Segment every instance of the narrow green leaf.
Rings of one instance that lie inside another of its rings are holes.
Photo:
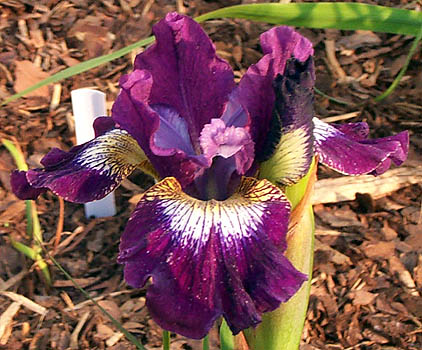
[[[38,253],[32,248],[26,245],[11,238],[11,243],[14,248],[29,258],[35,261]]]
[[[42,232],[36,208],[35,202],[31,200],[25,200],[26,209],[27,227],[27,232],[33,239],[33,249],[19,242],[12,240],[12,245],[18,250],[36,262],[43,274],[48,285],[51,285],[51,277],[48,269],[48,265],[44,260],[40,253],[43,240]],[[24,155],[18,147],[11,141],[6,139],[2,139],[2,143],[11,154],[19,170],[27,171],[28,169]]]
[[[49,254],[49,257],[59,270],[64,274],[66,278],[70,280],[75,287],[88,299],[97,307],[98,307],[103,314],[109,319],[118,330],[124,334],[126,338],[140,350],[146,350],[144,346],[137,340],[135,336],[125,329],[119,321],[118,321],[109,313],[102,307],[91,297],[87,291],[81,287],[63,267]]]
[[[28,167],[26,163],[24,155],[22,153],[15,145],[12,141],[6,139],[2,139],[2,143],[12,156],[19,170],[26,171],[28,170]]]
[[[35,204],[35,202],[30,200],[25,201],[26,206],[27,228],[27,232],[35,238],[35,242],[43,242],[41,228]],[[20,149],[11,141],[6,139],[2,139],[2,143],[11,154],[19,170],[23,171],[27,171],[28,169],[24,156]]]
[[[397,76],[393,82],[386,91],[385,91],[380,95],[373,99],[377,102],[381,101],[390,95],[396,88],[399,84],[407,69],[412,57],[414,55],[419,43],[422,38],[422,24],[419,31],[419,32],[417,36],[414,40],[412,44],[411,48],[406,58],[406,59],[405,63]]]
[[[162,343],[163,349],[164,350],[170,350],[170,332],[165,330],[164,329],[162,335],[162,339],[163,345]]]
[[[209,350],[209,337],[208,335],[204,337],[203,340],[202,349],[205,350]]]
[[[234,337],[232,333],[225,320],[223,318],[220,328],[220,346],[221,350],[235,350],[235,342]]]
[[[45,279],[45,282],[50,286],[52,282],[50,273],[49,272],[48,265],[44,259],[43,258],[41,254],[37,254],[35,260],[43,275]]]
[[[313,28],[333,28],[345,30],[367,30],[390,33],[416,36],[422,23],[422,12],[381,6],[356,3],[348,3],[338,2],[334,3],[322,2],[316,3],[292,3],[288,4],[270,3],[240,5],[223,8],[203,15],[196,18],[197,22],[218,18],[240,18],[270,23]]]
[[[239,5],[223,8],[197,17],[195,21],[202,22],[210,19],[221,18],[241,18],[275,24],[280,24],[313,28],[334,28],[346,30],[368,30],[391,33],[417,36],[419,27],[422,23],[422,12],[356,3],[322,3],[292,3],[288,4],[270,3]],[[121,49],[115,52],[92,59],[66,69],[57,73],[19,93],[13,95],[3,101],[0,105],[4,105],[21,97],[43,86],[54,83],[78,74],[118,58],[140,47],[148,45],[154,41],[155,37],[151,36]]]
[[[315,87],[314,88],[315,93],[316,93],[328,99],[329,100],[342,105],[350,106],[352,104],[350,103],[342,100],[328,95]]]
[[[43,86],[57,82],[86,71],[111,61],[125,55],[129,53],[133,50],[149,44],[154,41],[154,36],[147,37],[149,38],[141,40],[114,52],[110,54],[105,55],[94,58],[73,66],[65,69],[39,82],[24,90],[5,99],[0,105],[4,105],[13,101]]]

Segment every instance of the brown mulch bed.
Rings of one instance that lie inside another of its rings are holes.
[[[422,240],[421,181],[375,200],[370,194],[359,194],[354,201],[315,205],[317,229],[315,259],[310,303],[301,346],[302,350],[325,349],[335,350],[370,349],[422,349]],[[74,0],[54,1],[0,0],[0,100],[5,98],[47,76],[88,59],[114,51],[150,35],[152,25],[170,11],[178,10],[193,16],[241,1],[165,0],[106,0],[94,1]],[[10,238],[29,243],[26,233],[25,205],[11,193],[9,179],[15,164],[5,148],[0,147],[0,317],[8,312],[13,314],[0,337],[0,349],[136,349],[52,264],[53,286],[48,288],[31,262],[11,247]],[[409,129],[411,137],[410,154],[406,166],[421,167],[422,57],[420,47],[398,89],[387,99],[377,104],[370,100],[387,88],[403,65],[413,38],[379,33],[300,29],[314,44],[318,89],[341,102],[316,94],[315,111],[320,118],[336,116],[348,122],[363,120],[370,124],[372,136],[384,136]],[[116,192],[118,216],[102,219],[86,220],[82,205],[65,203],[62,242],[55,254],[56,260],[107,310],[151,350],[161,347],[161,331],[149,317],[145,305],[144,291],[129,289],[123,279],[122,268],[116,261],[120,234],[134,206],[136,197],[149,181],[140,173],[135,173]],[[69,91],[82,87],[93,87],[106,93],[110,105],[118,93],[118,77],[130,70],[134,53],[33,93],[0,109],[0,136],[16,140],[22,148],[30,167],[35,167],[51,147],[69,148],[75,142]],[[220,56],[229,61],[239,78],[261,55],[257,36],[271,26],[240,20],[214,20],[203,25],[215,43]],[[52,250],[59,221],[59,200],[49,192],[36,201],[47,249]],[[1,293],[6,287],[8,291],[25,296],[43,308],[33,309],[14,303],[10,296]],[[411,9],[420,8],[420,3],[404,0],[364,2]],[[200,344],[174,335],[171,349],[200,349]],[[324,179],[339,176],[321,167],[318,175]],[[215,333],[211,338],[211,349],[218,349]]]

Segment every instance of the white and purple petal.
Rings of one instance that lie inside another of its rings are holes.
[[[130,219],[121,239],[119,261],[125,265],[125,279],[132,287],[143,287],[148,279],[153,278],[147,292],[147,305],[154,320],[163,328],[196,339],[204,337],[218,317],[224,316],[233,332],[237,333],[244,328],[256,326],[261,320],[261,314],[275,309],[297,291],[306,277],[295,269],[282,253],[286,247],[286,235],[290,210],[290,204],[282,192],[268,181],[245,178],[236,193],[225,201],[201,201],[186,195],[175,178],[167,178],[145,192]]]
[[[260,166],[260,177],[265,178],[274,183],[285,185],[291,185],[297,182],[308,172],[313,156],[313,148],[314,144],[313,135],[313,88],[314,84],[313,61],[311,57],[303,63],[296,59],[290,59],[287,63],[284,75],[279,75],[274,82],[274,89],[276,97],[271,128],[266,139],[262,150],[258,157],[258,161],[263,161]]]
[[[270,127],[270,121],[272,117],[272,112],[275,100],[275,95],[273,89],[273,82],[277,75],[283,75],[288,60],[293,58],[301,62],[307,61],[309,57],[313,55],[313,50],[311,42],[300,35],[291,28],[287,27],[276,27],[262,34],[260,38],[264,56],[257,64],[250,66],[246,73],[242,78],[234,94],[240,103],[247,111],[251,120],[251,135],[256,144],[255,153],[259,154],[264,146],[263,144]],[[312,69],[309,74],[314,74]]]
[[[326,123],[314,117],[315,152],[318,156],[321,163],[339,172],[348,175],[357,175],[366,174],[379,175],[388,170],[392,162],[396,165],[400,165],[406,160],[409,146],[409,136],[407,131],[405,131],[393,136],[375,139],[367,139],[368,129],[366,123],[354,123],[334,126]]]
[[[124,129],[112,129],[84,144],[74,147],[68,152],[63,151],[56,148],[51,150],[41,161],[44,168],[27,170],[27,172],[14,172],[11,181],[13,191],[20,199],[34,199],[41,193],[48,189],[68,201],[82,203],[100,199],[116,188],[124,178],[128,176],[136,167],[141,167],[146,160],[145,156],[138,144]]]

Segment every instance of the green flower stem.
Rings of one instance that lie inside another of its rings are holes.
[[[162,338],[163,344],[162,343],[163,350],[170,350],[170,332],[165,330],[163,330]]]
[[[309,172],[298,184],[291,186],[286,189],[286,194],[291,202],[293,207],[299,210],[293,210],[291,221],[297,221],[293,228],[292,234],[288,238],[288,246],[285,255],[298,270],[308,275],[308,279],[294,296],[287,302],[282,304],[281,307],[274,311],[263,315],[263,322],[255,329],[247,329],[244,333],[249,345],[252,350],[297,350],[299,346],[308,305],[312,275],[314,240],[314,220],[312,206],[310,202],[315,174],[315,161]]]
[[[203,350],[209,350],[209,337],[208,334],[205,338],[204,336],[202,347]]]

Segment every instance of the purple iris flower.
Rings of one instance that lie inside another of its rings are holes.
[[[391,161],[398,165],[406,159],[408,147],[408,136],[406,132],[391,137],[369,140],[367,124],[362,123],[331,126],[313,117],[313,87],[315,78],[312,58],[313,50],[310,42],[289,27],[276,27],[261,35],[261,44],[264,55],[258,63],[250,67],[236,87],[229,64],[215,55],[215,47],[199,25],[190,18],[171,12],[153,28],[157,42],[136,57],[133,72],[120,79],[121,91],[112,109],[112,117],[98,118],[95,123],[96,138],[67,152],[54,149],[42,159],[43,168],[12,173],[12,184],[15,194],[22,199],[32,199],[48,189],[70,201],[85,202],[100,199],[120,184],[134,169],[139,168],[157,178],[159,182],[146,191],[131,216],[121,239],[118,261],[124,265],[126,283],[141,289],[151,277],[147,292],[147,305],[154,320],[163,328],[193,338],[203,338],[217,319],[223,315],[234,334],[260,323],[262,313],[272,311],[295,294],[307,277],[295,269],[284,255],[291,205],[282,190],[283,186],[294,184],[307,173],[315,153],[321,162],[345,174],[380,174],[389,168]]]

